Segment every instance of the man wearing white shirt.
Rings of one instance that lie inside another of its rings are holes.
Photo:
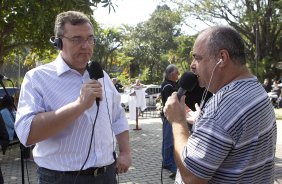
[[[90,20],[83,13],[72,11],[68,11],[59,14],[56,19],[55,26],[55,46],[61,51],[53,62],[41,66],[33,69],[26,74],[21,89],[15,125],[16,132],[22,144],[29,146],[35,145],[33,152],[34,160],[39,167],[38,169],[39,183],[108,183],[117,183],[115,176],[116,172],[121,173],[126,172],[131,164],[131,157],[129,143],[128,125],[124,111],[120,104],[120,96],[108,75],[103,71],[104,77],[97,80],[90,79],[89,73],[86,69],[88,62],[92,56],[95,43],[93,32],[93,26]],[[119,155],[115,158],[115,152],[116,140],[119,146]],[[100,98],[100,105],[94,102]]]

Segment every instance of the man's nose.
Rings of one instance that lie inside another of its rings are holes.
[[[84,41],[86,42],[83,42],[81,46],[83,47],[81,48],[87,48],[89,46],[88,42]]]
[[[190,65],[190,69],[193,70],[195,70],[196,66],[195,65],[195,60],[193,59]]]

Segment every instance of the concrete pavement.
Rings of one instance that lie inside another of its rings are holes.
[[[130,127],[130,144],[132,152],[132,156],[133,160],[132,165],[127,173],[119,175],[118,179],[120,184],[161,184],[161,155],[162,133],[162,124],[160,118],[139,118],[139,126],[143,130],[132,130],[137,127],[135,121],[129,121]],[[19,145],[17,144],[9,147],[5,155],[0,154],[0,160],[2,171],[4,176],[5,184],[21,184],[21,175],[20,152]],[[275,184],[282,184],[282,121],[277,121],[278,133],[276,159]],[[36,172],[36,165],[30,161],[25,161],[25,184],[35,184],[37,179]],[[163,184],[170,184],[174,183],[172,179],[168,178],[170,174],[167,170],[163,170]]]

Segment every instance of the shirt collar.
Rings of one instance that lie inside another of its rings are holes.
[[[55,61],[55,65],[57,69],[57,75],[59,76],[66,72],[71,70],[71,68],[66,64],[61,55],[62,54],[59,54],[56,59]]]

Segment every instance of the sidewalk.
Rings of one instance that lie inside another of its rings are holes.
[[[132,165],[127,173],[119,175],[119,184],[161,184],[161,155],[162,133],[162,124],[160,118],[148,118],[144,119],[140,118],[139,121],[139,126],[143,130],[133,130],[136,126],[135,121],[129,121],[130,129],[130,144],[132,152],[132,158],[133,160]],[[21,171],[20,154],[19,145],[14,145],[9,147],[5,155],[0,154],[0,158],[1,168],[4,176],[5,184],[21,184]],[[276,158],[275,184],[282,184],[282,121],[278,121],[277,124],[278,132]],[[25,161],[25,184],[37,184],[36,166],[33,162]],[[163,184],[174,184],[173,180],[169,178],[170,173],[166,170],[163,170]],[[29,181],[28,183],[27,172],[29,177]]]

